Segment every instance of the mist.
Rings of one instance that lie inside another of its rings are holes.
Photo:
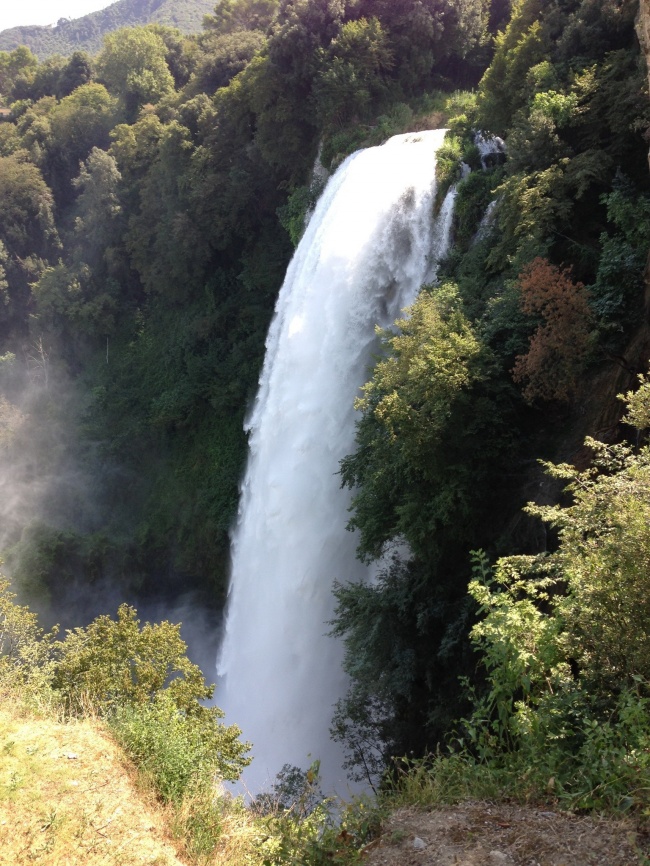
[[[207,593],[177,585],[172,569],[157,576],[145,575],[133,557],[134,531],[116,507],[115,490],[127,499],[138,480],[114,457],[106,454],[99,443],[89,439],[84,422],[89,409],[86,394],[42,339],[18,346],[0,358],[0,569],[10,580],[19,601],[37,612],[44,629],[58,624],[62,631],[85,625],[101,614],[115,615],[120,604],[127,603],[137,608],[141,621],[181,623],[190,658],[202,668],[208,681],[214,680],[214,662],[221,628],[221,616]]]

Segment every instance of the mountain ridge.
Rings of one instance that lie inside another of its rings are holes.
[[[173,26],[185,33],[200,32],[203,16],[211,12],[215,4],[214,0],[118,0],[106,8],[75,19],[60,18],[55,26],[32,25],[15,27],[0,31],[0,51],[11,51],[20,46],[27,46],[41,61],[55,54],[67,56],[80,49],[94,54],[100,49],[105,35],[122,27],[146,25],[152,23]]]

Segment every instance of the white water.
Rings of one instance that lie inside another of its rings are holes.
[[[493,166],[506,154],[506,145],[502,138],[491,135],[487,135],[480,131],[477,131],[474,137],[474,141],[479,151],[482,167],[484,170]]]
[[[354,449],[354,399],[366,377],[376,341],[375,325],[390,326],[435,272],[435,262],[447,249],[453,195],[445,204],[436,225],[432,218],[435,189],[435,152],[444,138],[444,130],[395,137],[383,146],[360,152],[347,159],[327,185],[287,272],[267,340],[267,353],[255,406],[248,421],[250,456],[241,492],[239,516],[232,543],[232,573],[225,632],[217,669],[223,678],[216,697],[229,723],[237,723],[253,746],[254,762],[243,777],[252,794],[266,787],[285,763],[305,768],[319,758],[325,789],[344,789],[341,748],[330,740],[329,729],[334,703],[345,693],[346,679],[341,669],[342,646],[327,635],[333,612],[332,582],[363,581],[369,572],[355,557],[357,537],[346,529],[350,492],[340,489],[339,460]]]

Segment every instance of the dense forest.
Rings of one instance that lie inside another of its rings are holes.
[[[372,563],[406,541],[413,557],[386,565],[377,584],[351,586],[339,575],[335,631],[346,644],[351,690],[338,707],[332,729],[348,746],[352,772],[373,774],[372,758],[432,751],[454,732],[475,755],[525,754],[531,767],[544,754],[544,776],[570,781],[578,774],[565,758],[594,750],[594,724],[606,721],[612,756],[645,748],[650,730],[635,711],[647,706],[648,455],[642,430],[649,428],[646,368],[650,351],[644,271],[650,242],[647,68],[634,30],[639,2],[613,0],[222,0],[194,37],[157,24],[109,33],[95,57],[79,51],[39,62],[26,47],[0,53],[0,340],[3,557],[17,593],[50,620],[76,626],[118,600],[174,598],[191,589],[217,613],[226,597],[229,541],[245,454],[244,416],[255,392],[268,324],[287,263],[318,190],[311,173],[317,154],[330,172],[349,153],[403,131],[446,125],[450,131],[439,157],[439,196],[457,182],[453,249],[397,330],[382,334],[383,351],[359,400],[356,450],[341,463],[341,480],[355,492],[349,525],[359,533],[359,557]],[[502,156],[483,159],[478,132],[504,138]],[[618,392],[630,392],[627,426]]]

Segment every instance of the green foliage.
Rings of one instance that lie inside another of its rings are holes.
[[[252,808],[256,814],[265,815],[276,815],[281,812],[293,812],[298,818],[303,818],[313,813],[321,804],[325,798],[320,787],[320,761],[315,761],[306,772],[298,767],[286,763],[278,773],[269,791],[263,791],[254,798]]]
[[[24,100],[35,102],[46,96],[54,96],[61,98],[69,95],[77,88],[91,81],[93,72],[91,60],[88,55],[81,51],[75,51],[69,60],[57,55],[52,56],[38,65],[28,66],[17,75],[9,89],[8,94],[13,102]]]
[[[359,17],[377,17],[389,34],[389,46],[396,60],[393,75],[405,93],[415,93],[429,85],[435,72],[446,73],[448,65],[459,65],[483,43],[487,36],[489,4],[483,0],[461,0],[457,2],[440,2],[436,0],[391,2],[387,0],[362,0],[357,5]]]
[[[646,262],[645,251],[650,241],[650,198],[637,192],[630,183],[621,178],[611,193],[602,198],[607,207],[607,216],[614,233],[601,235],[601,255],[594,285],[590,288],[591,304],[606,334],[625,332],[636,323],[637,312],[645,288],[644,273]]]
[[[32,292],[36,305],[36,311],[32,321],[51,335],[55,334],[61,338],[67,337],[70,341],[67,351],[69,358],[74,356],[73,346],[80,343],[84,337],[109,334],[113,330],[116,307],[115,290],[111,291],[110,283],[107,287],[108,291],[98,291],[92,286],[88,266],[82,266],[71,269],[60,263],[58,265],[44,269],[37,283],[32,286]]]
[[[38,63],[37,59],[28,48],[23,45],[15,48],[11,51],[0,50],[0,93],[4,99],[8,99],[12,93],[15,81],[21,76],[28,76],[34,74],[36,68]]]
[[[99,617],[86,627],[68,631],[65,640],[56,643],[53,687],[60,692],[69,711],[74,713],[93,708],[107,712],[119,704],[144,703],[151,701],[163,688],[180,710],[192,710],[198,706],[198,701],[212,696],[213,688],[205,685],[200,669],[185,656],[186,646],[180,637],[180,626],[164,622],[156,624],[145,623],[141,628],[135,609],[123,604],[118,610],[116,621],[107,616]]]
[[[332,725],[332,736],[346,746],[346,768],[353,779],[377,788],[388,757],[402,750],[410,734],[405,730],[395,730],[401,725],[407,726],[402,718],[395,725],[395,717],[400,715],[400,706],[412,700],[417,691],[417,680],[421,673],[417,651],[425,633],[431,641],[431,617],[422,594],[418,594],[416,569],[403,565],[396,560],[390,568],[384,568],[374,585],[349,584],[336,586],[334,592],[337,602],[332,634],[344,641],[346,652],[344,666],[353,684],[344,698],[338,702]]]
[[[216,6],[213,14],[204,16],[203,25],[206,30],[226,34],[242,30],[256,30],[264,32],[268,32],[277,15],[280,0],[222,0]]]
[[[124,28],[106,36],[103,49],[97,60],[99,74],[111,93],[121,96],[128,119],[134,120],[138,110],[146,103],[154,103],[174,89],[174,80],[166,62],[167,51],[164,41],[160,36],[151,30],[143,28]]]
[[[346,485],[359,488],[353,499],[353,516],[349,524],[360,530],[360,552],[369,559],[379,556],[385,542],[394,537],[404,535],[417,552],[431,543],[436,525],[449,520],[452,512],[462,507],[462,485],[458,479],[449,487],[440,481],[444,476],[445,432],[458,422],[472,385],[482,376],[481,363],[482,349],[463,313],[454,286],[447,286],[423,292],[409,311],[411,317],[397,321],[400,333],[387,332],[381,335],[384,348],[390,355],[376,364],[373,377],[356,404],[363,414],[357,425],[358,451],[342,461],[342,477]]]
[[[212,94],[221,87],[226,87],[234,77],[245,69],[248,64],[266,45],[266,38],[258,31],[235,31],[204,42],[205,48],[197,68],[190,80],[185,91],[189,96],[200,92]]]
[[[494,57],[482,80],[479,101],[479,121],[481,127],[502,135],[506,132],[514,115],[526,104],[528,98],[527,85],[527,71],[545,60],[544,56],[549,47],[544,44],[541,26],[538,19],[543,7],[541,0],[519,0],[513,11],[513,15],[506,29],[496,37],[496,49]]]
[[[88,158],[93,148],[106,149],[110,141],[109,134],[117,119],[118,103],[101,84],[89,83],[79,87],[55,106],[49,116],[50,132],[45,146],[44,169],[58,201],[71,199],[71,181],[79,172],[80,164]]]
[[[315,206],[324,188],[324,179],[315,179],[310,186],[297,187],[290,195],[286,204],[279,209],[278,214],[281,223],[290,236],[293,247],[297,246],[304,232],[308,216]]]
[[[382,334],[385,357],[380,358],[358,404],[363,414],[357,424],[357,450],[341,462],[341,476],[354,490],[350,525],[359,530],[359,555],[368,561],[385,556],[375,584],[368,586],[339,586],[336,591],[338,605],[332,629],[346,644],[345,667],[352,679],[352,689],[338,707],[333,731],[346,745],[349,759],[362,777],[376,780],[381,761],[394,754],[434,744],[459,708],[459,690],[449,669],[464,669],[468,610],[463,591],[465,565],[461,553],[473,539],[490,533],[488,507],[480,492],[489,488],[488,476],[499,464],[499,447],[508,439],[505,429],[494,430],[509,414],[503,406],[497,423],[499,396],[484,385],[490,374],[490,358],[464,314],[455,286],[447,284],[422,292],[406,318],[398,322],[399,331]]]
[[[623,395],[619,395],[619,399],[623,400],[627,407],[627,411],[624,421],[640,431],[647,431],[650,427],[650,379],[645,375],[639,374],[638,378],[639,386],[636,391],[630,391]]]
[[[0,157],[0,237],[10,255],[19,260],[35,255],[45,258],[58,247],[58,238],[54,221],[52,196],[37,167],[15,156]]]
[[[649,552],[648,519],[650,515],[650,452],[646,446],[636,452],[625,445],[608,446],[588,438],[595,459],[592,467],[582,471],[566,465],[546,466],[553,475],[568,482],[573,501],[565,507],[528,505],[528,511],[559,531],[558,551],[536,557],[509,557],[498,561],[493,574],[484,555],[475,555],[475,578],[469,592],[479,605],[481,617],[472,634],[486,670],[488,689],[484,696],[476,699],[474,714],[467,722],[466,733],[480,760],[509,770],[526,765],[530,782],[539,791],[553,778],[557,794],[576,806],[625,808],[647,806],[648,765],[644,755],[648,740],[647,689],[650,660],[648,633],[647,577]],[[629,420],[645,421],[650,386],[644,377],[639,390],[631,402]]]
[[[578,98],[575,93],[567,94],[559,93],[553,90],[536,92],[533,98],[531,109],[532,113],[537,112],[553,121],[555,127],[559,129],[569,124],[577,112],[578,106]]]
[[[32,314],[32,325],[64,344],[65,357],[70,361],[83,355],[89,343],[93,345],[98,337],[105,339],[114,330],[119,294],[119,281],[124,281],[124,257],[120,250],[123,215],[118,189],[121,178],[114,159],[107,153],[95,147],[72,182],[74,188],[79,191],[75,205],[74,231],[67,236],[68,263],[61,261],[53,267],[45,268],[38,281],[31,287],[35,308]]]
[[[60,243],[54,219],[53,197],[38,168],[16,154],[0,158],[0,252],[2,256],[3,302],[0,308],[0,332],[6,338],[12,330],[24,331],[30,296],[30,283],[37,279],[44,267],[44,260],[58,252]]]
[[[454,750],[441,748],[420,758],[401,757],[393,762],[391,775],[387,777],[382,795],[388,809],[415,808],[427,811],[441,806],[475,799],[497,801],[507,797],[524,801],[531,792],[526,778],[522,778],[523,769],[507,771],[497,765],[479,763],[469,752],[457,746]]]
[[[57,90],[56,95],[62,98],[71,94],[74,90],[83,85],[90,82],[93,76],[93,65],[91,59],[85,52],[77,50],[73,52],[66,66],[62,69],[57,82]]]
[[[208,816],[214,812],[214,806],[210,805],[216,780],[235,781],[250,760],[246,756],[249,746],[239,740],[241,732],[234,724],[226,728],[220,721],[224,714],[216,707],[206,707],[200,702],[212,697],[214,687],[206,685],[201,670],[186,657],[186,644],[180,639],[180,626],[166,622],[140,625],[136,610],[121,604],[115,620],[102,615],[85,627],[68,631],[64,640],[52,644],[51,683],[55,693],[59,695],[67,712],[79,715],[97,713],[105,717],[119,742],[164,802],[170,802],[180,809],[190,803],[190,817],[196,817],[197,802]]]
[[[119,186],[121,177],[114,158],[103,150],[94,147],[84,164],[80,168],[79,174],[72,183],[78,192],[75,204],[75,235],[83,237],[83,249],[77,252],[78,258],[98,268],[101,262],[109,258],[111,248],[118,243],[119,237],[117,224],[122,212],[119,194]]]
[[[326,51],[320,54],[321,69],[314,84],[314,96],[320,121],[326,127],[341,127],[348,123],[367,118],[372,109],[376,109],[385,93],[384,75],[394,66],[394,60],[387,37],[378,19],[373,17],[368,20],[363,18],[345,23]]]
[[[508,137],[507,177],[499,191],[498,240],[488,262],[489,268],[504,270],[513,262],[516,269],[537,256],[549,256],[555,263],[574,260],[585,284],[593,284],[601,252],[604,211],[600,197],[611,190],[618,166],[626,166],[640,189],[647,186],[647,168],[637,130],[646,128],[645,73],[639,66],[637,52],[629,47],[633,34],[632,4],[615,0],[596,6],[586,0],[573,9],[549,7],[538,0],[523,0],[516,5],[510,25],[497,39],[496,54],[480,85],[476,123]],[[603,258],[624,273],[625,256],[609,249]],[[604,289],[603,307],[614,298]]]
[[[246,757],[249,746],[239,741],[240,731],[235,725],[227,727],[221,723],[222,710],[199,703],[212,695],[213,687],[207,687],[198,668],[188,660],[178,627],[166,622],[140,625],[134,610],[122,604],[116,621],[102,615],[86,628],[69,631],[63,641],[55,641],[56,629],[45,635],[37,625],[37,616],[26,607],[16,605],[7,580],[0,578],[0,690],[4,699],[57,708],[61,700],[66,711],[79,715],[103,716],[113,734],[146,782],[163,802],[172,804],[176,825],[193,857],[212,853],[219,839],[224,806],[217,798],[218,784],[236,780],[251,758]]]
[[[48,655],[57,630],[45,634],[38,626],[37,615],[24,606],[15,604],[16,594],[10,591],[10,582],[0,574],[0,690],[10,693],[14,690],[19,690],[23,697],[45,697],[50,672]]]
[[[501,177],[501,171],[497,169],[492,171],[473,171],[458,183],[457,194],[454,211],[454,230],[455,248],[461,252],[466,253],[474,241],[482,239],[476,237],[488,207],[494,200],[494,189],[498,184]]]
[[[202,787],[210,788],[218,781],[235,781],[251,759],[244,756],[246,748],[239,741],[240,730],[234,726],[226,727],[218,722],[224,715],[218,708],[197,706],[190,710],[178,706],[168,688],[157,694],[152,702],[119,704],[110,718],[110,726],[120,744],[145,777],[153,783],[162,800],[180,805],[184,799]]]
[[[363,863],[363,848],[378,834],[382,814],[379,806],[362,797],[348,804],[337,802],[333,798],[323,799],[320,789],[319,762],[317,761],[305,772],[287,765],[281,770],[270,792],[258,796],[253,803],[253,811],[262,815],[268,829],[262,849],[262,863],[266,866],[322,866],[332,863],[342,865]]]

